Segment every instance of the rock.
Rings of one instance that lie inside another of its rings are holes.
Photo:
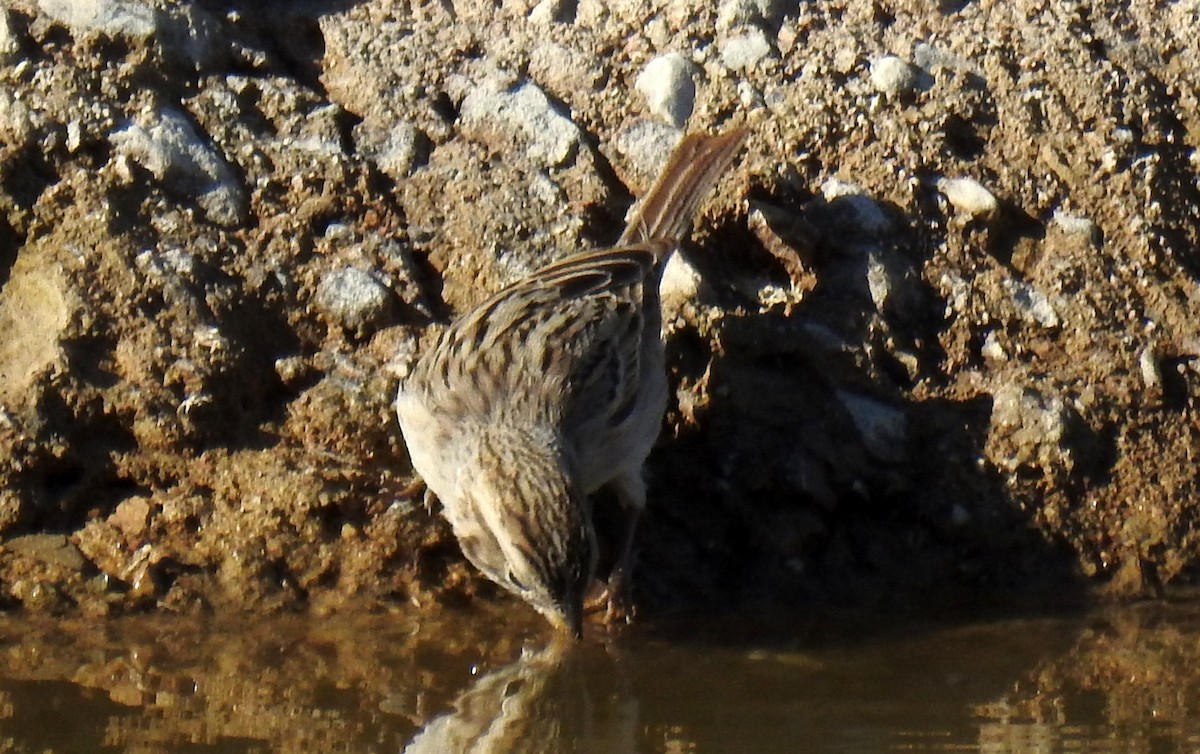
[[[9,531],[22,522],[28,514],[29,505],[21,494],[8,488],[0,488],[0,533]]]
[[[0,140],[6,145],[20,147],[33,140],[46,123],[44,117],[30,108],[25,102],[12,96],[7,90],[0,90]]]
[[[9,64],[21,58],[21,42],[14,27],[11,14],[6,8],[0,8],[0,64]]]
[[[919,82],[919,70],[894,54],[875,59],[870,66],[870,78],[873,86],[880,92],[886,95],[893,96],[911,92],[918,88]]]
[[[830,178],[821,185],[822,195],[835,215],[841,215],[855,230],[868,237],[878,237],[889,233],[892,229],[891,221],[877,202],[869,196],[856,184],[834,178]]]
[[[9,589],[12,596],[19,601],[24,609],[33,613],[50,614],[56,614],[67,608],[69,604],[65,597],[53,583],[33,578],[22,578],[13,582]]]
[[[1062,399],[1056,395],[1047,395],[1033,388],[1015,384],[1005,384],[994,391],[989,444],[999,450],[993,454],[1001,467],[1011,471],[1023,465],[1035,466],[1047,470],[1060,465],[1067,459],[1070,450],[1063,445],[1070,414]]]
[[[45,566],[70,572],[78,572],[86,565],[86,560],[76,545],[70,542],[65,535],[58,534],[31,534],[11,539],[5,543],[6,548],[19,555],[37,561]]]
[[[671,52],[656,58],[649,63],[637,79],[635,86],[646,98],[650,112],[675,128],[682,128],[692,112],[696,92],[694,80],[695,66],[679,52]]]
[[[534,23],[543,25],[568,22],[575,12],[576,0],[541,0],[531,10],[529,14],[529,20]]]
[[[172,3],[161,9],[151,3],[132,0],[38,0],[38,7],[46,16],[66,27],[77,36],[96,34],[133,40],[154,40],[167,60],[201,66],[212,65],[228,55],[227,40],[222,39],[213,18],[204,10],[191,3]]]
[[[1073,215],[1057,210],[1053,213],[1052,221],[1054,225],[1067,234],[1084,236],[1093,241],[1098,234],[1098,230],[1094,222],[1088,218]]]
[[[541,43],[531,52],[529,63],[529,76],[555,94],[569,99],[569,95],[594,91],[604,76],[602,68],[598,65],[595,56],[574,48],[551,41]]]
[[[512,88],[501,88],[497,80],[490,79],[469,89],[461,103],[460,122],[465,133],[486,141],[493,141],[497,136],[502,141],[515,142],[524,149],[528,157],[546,167],[564,165],[574,155],[582,140],[582,134],[577,126],[556,107],[535,83],[523,82]]]
[[[125,0],[38,0],[39,10],[50,18],[64,25],[77,34],[96,33],[112,37],[125,37],[135,39],[147,39],[158,33],[160,13],[148,3]]]
[[[1047,328],[1057,327],[1060,321],[1057,312],[1047,296],[1029,284],[1012,279],[1006,279],[1005,284],[1018,311],[1026,321]]]
[[[36,385],[40,377],[61,359],[61,342],[73,318],[74,305],[70,287],[60,266],[53,262],[53,251],[47,244],[26,246],[18,255],[0,291],[0,402],[10,408],[34,405],[37,399]]]
[[[754,66],[771,52],[771,46],[764,32],[757,28],[752,28],[746,32],[726,39],[720,45],[720,54],[723,65],[730,70],[738,71]]]
[[[386,174],[395,180],[400,180],[408,176],[423,159],[426,142],[425,136],[410,123],[402,121],[394,124],[389,128],[382,128],[370,119],[366,119],[355,127],[353,131],[355,141],[359,150],[365,157],[373,162]]]
[[[169,189],[194,198],[210,220],[222,225],[233,226],[242,222],[247,210],[246,196],[233,169],[228,165],[205,135],[199,133],[185,113],[167,106],[159,111],[143,112],[139,118],[111,135],[110,139],[118,152],[144,167]]]
[[[341,268],[326,275],[321,281],[317,289],[316,302],[318,309],[333,322],[361,336],[389,322],[393,310],[393,296],[391,291],[372,274],[355,268]]]
[[[722,31],[758,23],[777,23],[783,16],[786,8],[790,5],[796,7],[791,3],[787,3],[780,0],[723,0],[719,6],[717,16],[717,28]]]
[[[121,532],[129,541],[135,541],[144,535],[148,526],[151,507],[150,498],[135,496],[125,500],[119,504],[114,512],[108,517],[107,522]]]
[[[1138,363],[1145,387],[1152,393],[1161,392],[1163,379],[1160,364],[1159,356],[1154,345],[1150,344],[1143,349],[1139,355]]]
[[[625,125],[619,130],[614,139],[614,149],[629,162],[641,181],[648,183],[658,173],[676,144],[681,140],[683,135],[681,131],[663,123],[646,119],[637,119]]]
[[[971,178],[947,178],[943,177],[937,181],[937,189],[942,192],[953,207],[962,213],[974,218],[987,219],[994,217],[999,212],[999,203],[995,196],[979,182]]]
[[[859,432],[866,450],[878,459],[889,462],[899,462],[905,459],[908,439],[908,430],[907,419],[903,411],[874,398],[838,389],[836,394],[839,401],[849,414],[854,425]]]
[[[660,281],[660,298],[664,316],[664,321],[668,321],[685,306],[690,303],[695,304],[699,299],[703,279],[698,270],[686,260],[682,254],[676,253],[669,256],[664,266]]]

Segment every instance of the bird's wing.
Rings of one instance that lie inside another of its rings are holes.
[[[429,403],[466,418],[499,419],[516,411],[535,420],[560,421],[572,415],[622,420],[622,413],[632,410],[639,388],[640,362],[644,328],[643,298],[646,285],[656,285],[655,263],[670,251],[670,242],[658,241],[582,253],[542,268],[470,310],[447,329],[419,363],[409,383],[419,385]]]

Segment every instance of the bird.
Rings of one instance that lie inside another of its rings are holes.
[[[525,600],[560,630],[582,637],[585,595],[596,573],[598,550],[591,496],[605,486],[614,493],[623,521],[617,558],[605,585],[609,617],[629,617],[628,594],[637,521],[647,501],[643,465],[657,439],[669,398],[658,286],[664,264],[689,231],[703,200],[728,168],[747,137],[746,129],[733,129],[719,135],[693,133],[681,139],[614,246],[575,253],[539,269],[464,312],[442,331],[401,378],[394,407],[413,469],[438,500],[465,557],[488,578]]]

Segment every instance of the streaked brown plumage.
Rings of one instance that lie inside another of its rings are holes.
[[[582,629],[583,595],[596,567],[596,542],[588,496],[606,484],[613,488],[628,520],[620,555],[609,582],[609,598],[620,598],[626,587],[634,527],[646,499],[641,467],[657,437],[667,401],[658,284],[663,263],[689,229],[701,202],[744,142],[744,130],[716,136],[692,135],[681,142],[614,248],[579,253],[538,270],[463,314],[439,336],[402,382],[397,399],[397,413],[414,468],[438,497],[467,558],[491,579],[524,598],[556,624],[578,635]]]

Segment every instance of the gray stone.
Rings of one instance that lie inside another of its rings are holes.
[[[211,221],[230,226],[241,223],[247,210],[245,193],[235,173],[206,137],[196,130],[189,118],[181,111],[169,107],[156,112],[145,112],[134,122],[112,134],[111,140],[118,153],[141,165],[171,190],[193,197]]]
[[[617,152],[627,159],[633,169],[642,177],[648,180],[659,173],[670,153],[683,136],[681,131],[663,123],[646,119],[636,119],[625,126],[615,135],[614,146]]]
[[[638,77],[635,86],[646,98],[648,107],[652,114],[676,128],[682,128],[690,116],[693,108],[696,92],[693,77],[696,69],[693,63],[678,52],[671,52],[653,59]]]
[[[0,64],[12,63],[21,57],[21,42],[16,33],[10,12],[5,8],[0,8]]]
[[[856,230],[867,236],[878,237],[891,231],[892,223],[877,201],[868,195],[856,184],[840,180],[836,178],[830,178],[821,185],[822,195],[831,208],[846,216]]]
[[[496,80],[488,80],[469,89],[461,104],[460,121],[465,131],[478,134],[497,133],[508,136],[522,145],[530,158],[548,167],[562,165],[573,156],[583,137],[579,128],[556,108],[542,90],[533,82],[523,82],[512,88],[502,88]]]
[[[717,28],[721,30],[727,30],[738,27],[765,22],[770,23],[776,23],[782,18],[786,6],[795,4],[779,0],[722,0],[718,8],[717,19]]]
[[[397,181],[410,175],[415,168],[422,162],[425,145],[424,135],[410,123],[402,121],[394,124],[389,128],[381,128],[371,120],[365,120],[354,128],[354,135],[358,148],[364,156],[373,162],[386,174]]]
[[[728,69],[737,71],[754,66],[771,52],[771,46],[764,32],[757,28],[752,28],[744,33],[730,37],[720,44],[720,54],[723,65]]]
[[[360,335],[366,334],[389,321],[392,314],[393,293],[370,272],[348,267],[335,270],[325,275],[318,285],[316,303],[319,310],[335,323]]]
[[[77,33],[97,33],[109,36],[142,39],[150,38],[158,32],[160,13],[148,3],[125,0],[38,0],[39,11]]]

